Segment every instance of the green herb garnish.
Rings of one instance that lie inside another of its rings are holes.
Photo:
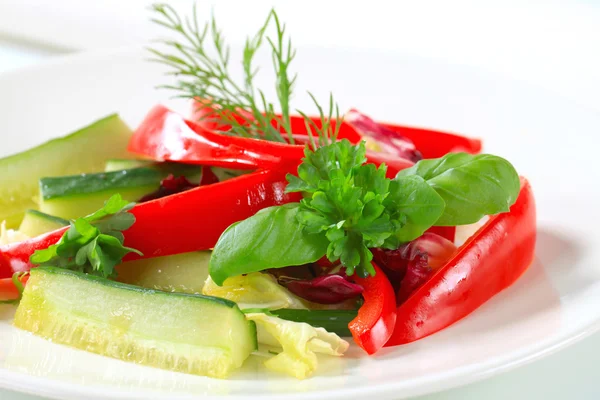
[[[341,264],[346,267],[346,273],[352,275],[355,271],[361,276],[375,273],[371,263],[373,257],[370,248],[381,248],[394,249],[399,246],[401,233],[412,226],[414,222],[407,218],[415,213],[414,202],[426,206],[428,213],[418,216],[428,220],[424,227],[418,222],[423,230],[429,228],[442,213],[444,204],[440,196],[424,181],[404,185],[386,178],[387,167],[383,164],[378,168],[372,164],[366,164],[366,151],[364,143],[354,146],[348,140],[343,140],[333,145],[321,147],[313,152],[307,149],[302,163],[298,169],[298,177],[289,174],[287,192],[302,192],[305,197],[300,204],[297,219],[308,234],[324,233],[328,242],[327,256],[330,261],[340,260]],[[404,199],[412,195],[411,202]],[[423,233],[416,232],[417,236]]]
[[[41,266],[54,266],[91,274],[107,278],[114,277],[116,273],[114,267],[120,263],[125,255],[132,252],[142,255],[139,251],[123,246],[124,238],[122,231],[127,229],[133,225],[135,218],[129,211],[135,204],[124,201],[118,193],[106,201],[103,208],[88,216],[71,221],[70,226],[59,241],[45,249],[35,251],[30,258],[30,263]]]
[[[302,202],[267,208],[247,219],[232,225],[224,232],[215,247],[210,262],[210,276],[219,285],[228,277],[273,268],[311,263],[326,255],[331,262],[341,262],[349,275],[367,276],[373,273],[371,248],[393,249],[420,236],[431,226],[469,224],[486,215],[506,211],[516,199],[519,189],[519,178],[511,164],[498,157],[488,155],[450,154],[437,160],[425,160],[402,172],[394,179],[386,178],[387,166],[365,165],[365,143],[355,146],[344,140],[337,143],[338,131],[341,125],[338,108],[330,95],[329,110],[325,111],[311,94],[321,117],[317,124],[300,111],[311,141],[296,176],[288,175],[287,192],[301,192],[304,197]],[[240,81],[233,79],[230,70],[230,51],[213,17],[207,24],[200,26],[195,9],[192,19],[181,19],[170,5],[158,4],[151,7],[156,14],[154,21],[175,34],[176,40],[163,40],[160,48],[151,49],[156,61],[166,64],[175,78],[175,83],[165,87],[177,92],[178,96],[198,101],[214,110],[213,119],[231,127],[227,134],[277,141],[294,143],[290,113],[296,75],[290,74],[290,65],[296,54],[276,13],[272,10],[258,32],[246,41],[242,59],[243,75]],[[277,105],[267,100],[263,91],[255,87],[255,78],[258,71],[254,64],[256,54],[265,42],[270,47],[276,79]]]
[[[298,177],[289,174],[287,192],[303,192],[304,198],[301,202],[268,208],[245,220],[234,224],[225,231],[214,248],[210,264],[210,275],[220,285],[227,277],[268,269],[311,263],[326,255],[331,262],[341,262],[349,276],[355,273],[362,277],[373,274],[371,248],[393,249],[420,236],[433,225],[460,225],[472,223],[484,216],[506,211],[516,200],[519,190],[519,178],[513,166],[498,156],[460,153],[449,154],[441,158],[420,161],[413,167],[401,172],[393,179],[386,178],[386,165],[377,168],[371,164],[366,164],[364,143],[354,146],[343,140],[312,151],[306,149],[306,156],[298,169]]]
[[[192,18],[181,18],[171,5],[161,3],[150,6],[155,15],[152,21],[168,30],[178,40],[166,39],[158,41],[159,45],[149,49],[154,56],[153,60],[168,66],[170,70],[168,74],[175,77],[175,83],[161,87],[175,91],[178,97],[193,99],[213,109],[213,116],[205,117],[232,127],[227,134],[283,142],[294,143],[290,114],[292,97],[297,76],[290,73],[290,65],[297,53],[287,35],[285,25],[281,24],[275,10],[271,10],[257,33],[246,40],[242,59],[243,75],[241,80],[234,79],[230,69],[230,48],[226,43],[213,15],[210,21],[202,25],[199,24],[195,5]],[[271,51],[278,105],[268,100],[264,92],[255,86],[255,79],[259,69],[254,64],[256,55],[266,41]],[[334,116],[336,120],[340,120],[339,109],[330,95],[329,110],[326,114],[313,95],[309,93],[321,116],[321,125],[317,125],[301,111],[295,110],[304,117],[309,132],[316,134],[320,146],[335,141],[337,130],[331,123]],[[315,148],[314,138],[310,135],[311,146]]]

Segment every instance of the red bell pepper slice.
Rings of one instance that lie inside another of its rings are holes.
[[[160,161],[166,160],[205,165],[226,167],[240,169],[259,169],[265,167],[271,167],[283,160],[299,160],[303,157],[304,147],[298,145],[225,135],[204,129],[203,127],[185,119],[180,115],[161,105],[157,105],[149,113],[131,138],[128,148],[130,152],[146,155]]]
[[[481,140],[446,132],[379,122],[379,124],[412,141],[419,152],[426,158],[436,158],[441,157],[450,152],[458,152],[462,151],[474,154],[481,152],[482,148]],[[363,138],[350,124],[343,122],[340,128],[338,138],[341,139],[345,138],[355,144],[359,143]],[[294,134],[306,134],[306,126],[302,117],[291,116],[291,127]],[[321,127],[321,123],[320,119],[316,117],[312,117],[313,122],[319,127]]]
[[[482,146],[481,140],[447,132],[393,124],[381,122],[377,123],[405,138],[411,140],[419,152],[426,158],[436,158],[441,157],[450,152],[458,152],[462,151],[474,154],[481,152]],[[364,138],[349,124],[343,121],[338,134],[339,139],[348,139],[351,143],[356,144],[360,142]],[[291,129],[296,139],[300,136],[305,136],[308,134],[304,118],[300,116],[290,116],[290,121]],[[196,103],[192,105],[192,111],[191,115],[194,120],[200,120],[210,113],[210,108],[201,103],[199,108]],[[205,129],[219,129],[228,130],[228,126],[219,126],[213,122],[205,120],[197,122]],[[238,112],[245,117],[237,118],[241,123],[245,119],[252,119],[253,116],[242,110]],[[319,129],[322,125],[320,117],[309,117]],[[332,127],[336,126],[337,121],[332,121]],[[284,133],[283,127],[279,127],[281,132]]]
[[[267,207],[300,200],[301,196],[297,193],[284,193],[287,182],[285,177],[288,172],[293,172],[297,169],[298,163],[280,164],[276,169],[259,171],[219,183],[194,189],[138,205],[130,211],[136,218],[136,223],[125,232],[125,245],[140,250],[146,258],[209,249],[213,247],[224,230],[230,225],[253,215],[260,210]]]
[[[411,140],[419,151],[420,151],[424,158],[439,158],[450,152],[465,152],[475,154],[481,152],[482,146],[481,140],[450,133],[413,127],[404,126],[385,123],[379,123],[396,132],[400,135]]]
[[[19,299],[20,295],[19,291],[15,285],[12,278],[5,278],[0,280],[0,302],[15,300]],[[22,284],[25,284],[29,278],[28,274],[19,278]]]
[[[442,267],[422,286],[413,293],[397,310],[397,322],[392,337],[386,345],[390,346],[408,343],[423,338],[449,326],[472,312],[496,294],[512,284],[520,277],[533,261],[536,237],[536,215],[535,202],[530,184],[522,177],[519,197],[509,212],[495,215],[468,240],[448,263]]]
[[[349,323],[349,329],[356,343],[369,354],[373,354],[387,343],[393,332],[396,321],[396,299],[394,290],[386,275],[377,265],[373,263],[375,270],[375,275],[364,278],[356,276],[351,277],[353,281],[362,286],[364,290],[363,293],[364,303],[358,311],[357,317]]]
[[[186,120],[180,115],[161,105],[157,105],[149,113],[135,132],[129,144],[130,151],[148,156],[160,161],[176,161],[188,163],[227,167],[240,169],[273,168],[280,162],[300,162],[304,155],[304,146],[307,142],[307,131],[304,123],[297,127],[299,133],[293,136],[300,140],[298,145],[293,145],[254,139],[229,136],[209,131],[204,128],[205,124],[197,124]],[[382,153],[367,152],[368,162],[378,165],[384,162],[388,165],[388,176],[393,177],[401,170],[414,165],[411,161]],[[348,138],[352,143],[360,142],[360,136],[349,125],[344,124],[340,131],[340,138]],[[300,124],[298,117],[292,117],[293,127]]]

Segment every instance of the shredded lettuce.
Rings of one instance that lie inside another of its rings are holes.
[[[236,302],[241,309],[269,309],[274,310],[283,308],[306,309],[307,307],[302,300],[290,292],[284,287],[278,284],[276,279],[271,275],[258,272],[228,278],[224,282],[222,286],[218,286],[209,276],[203,288],[203,294],[227,299]]]
[[[328,332],[322,328],[315,328],[308,324],[289,321],[262,313],[250,313],[245,316],[256,323],[259,343],[281,350],[280,352],[267,360],[264,364],[270,370],[287,374],[302,380],[311,375],[316,369],[318,365],[317,353],[340,357],[349,348],[349,343],[333,333]]]
[[[29,239],[29,237],[23,233],[17,230],[10,229],[6,229],[6,221],[2,221],[0,225],[0,245],[3,245],[23,241]]]

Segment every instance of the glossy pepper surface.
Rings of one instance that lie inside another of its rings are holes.
[[[394,290],[386,275],[377,265],[373,263],[375,270],[375,275],[364,278],[355,275],[351,277],[356,283],[363,287],[363,293],[364,303],[358,311],[357,317],[349,323],[349,329],[352,334],[354,341],[369,354],[373,354],[387,343],[393,332],[396,322],[396,299]]]
[[[535,202],[530,184],[522,178],[520,196],[508,212],[495,215],[459,248],[455,256],[409,297],[397,310],[397,320],[393,335],[387,344],[389,346],[407,343],[417,340],[443,329],[468,315],[492,297],[516,281],[532,263],[534,255],[536,236],[536,215]]]

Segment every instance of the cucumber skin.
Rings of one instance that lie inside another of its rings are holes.
[[[181,297],[199,300],[207,300],[231,308],[238,308],[236,303],[226,299],[198,294],[192,294],[177,292],[166,292],[159,290],[145,288],[116,281],[106,279],[95,275],[85,274],[62,268],[46,266],[34,268],[30,272],[32,276],[42,273],[68,276],[116,289],[125,290],[146,295],[156,295],[172,297]]]
[[[43,178],[39,180],[40,190],[40,198],[44,201],[59,198],[65,198],[106,192],[108,193],[119,192],[119,189],[136,188],[147,188],[151,191],[157,189],[165,175],[155,169],[147,168],[135,168],[135,169],[93,174],[83,174],[70,176],[52,177]]]
[[[69,225],[69,221],[65,219],[59,217],[44,213],[38,210],[30,209],[25,212],[26,215],[29,214],[49,221],[61,226],[64,226]]]
[[[127,201],[137,202],[144,196],[157,190],[160,186],[160,182],[170,174],[193,178],[201,179],[201,166],[169,163],[162,163],[154,166],[91,174],[83,174],[71,176],[41,178],[39,182],[40,211],[68,219],[73,219],[87,215],[102,207],[104,203],[111,195],[118,193]]]
[[[15,326],[51,340],[56,343],[64,344],[102,355],[153,367],[220,378],[224,378],[234,369],[239,367],[252,351],[257,349],[256,326],[248,321],[234,302],[214,297],[181,293],[168,293],[156,290],[141,288],[81,273],[53,267],[39,267],[33,269],[14,320]],[[106,309],[106,302],[96,302],[85,306],[80,303],[112,295],[114,303],[115,290],[120,291],[116,296],[120,302],[118,308]],[[220,315],[209,325],[189,325],[200,317],[206,319],[211,313]],[[218,330],[211,340],[206,338],[210,333],[202,333],[202,328]],[[101,316],[90,318],[88,314],[99,308]],[[146,322],[147,331],[139,332],[139,322]],[[222,334],[223,329],[233,332],[234,337]],[[247,332],[235,332],[234,326],[241,327]],[[57,283],[59,290],[58,297],[52,297],[52,290],[57,291]],[[236,324],[229,327],[217,325],[229,322]],[[71,296],[82,300],[68,299],[68,291],[72,291]],[[157,328],[157,317],[161,319],[161,326]],[[170,315],[164,315],[165,307],[169,310]],[[181,327],[169,325],[168,320]],[[201,329],[195,337],[196,327]],[[210,308],[197,309],[203,305]],[[81,314],[82,307],[88,311]],[[53,283],[48,279],[59,279]],[[167,335],[165,340],[165,332],[174,332]],[[221,344],[214,344],[215,338]],[[141,308],[144,315],[138,314]],[[108,321],[102,320],[108,316]]]
[[[44,200],[96,193],[109,192],[118,192],[118,189],[122,189],[142,187],[149,187],[157,189],[160,185],[161,180],[171,174],[178,176],[195,177],[201,174],[201,170],[198,166],[190,165],[168,163],[170,164],[157,164],[156,166],[135,168],[100,173],[53,177],[47,177],[39,180],[40,198]]]
[[[315,327],[319,327],[323,328],[329,332],[335,333],[342,337],[351,337],[352,335],[347,325],[358,315],[358,310],[312,310],[290,309],[280,309],[269,312],[274,315],[285,320],[296,322],[303,322]]]
[[[148,167],[157,163],[151,160],[123,159],[111,159],[106,161],[104,172],[110,172],[128,169],[143,167]]]
[[[38,207],[32,199],[38,194],[38,181],[40,177],[103,171],[106,160],[110,158],[127,158],[132,156],[126,150],[128,142],[132,132],[117,114],[112,114],[65,136],[51,140],[28,150],[0,159],[0,221],[7,219],[7,228],[17,228],[25,210]]]
[[[19,227],[19,231],[30,237],[34,237],[52,231],[61,227],[69,225],[69,221],[65,219],[54,216],[35,210],[27,210]]]

